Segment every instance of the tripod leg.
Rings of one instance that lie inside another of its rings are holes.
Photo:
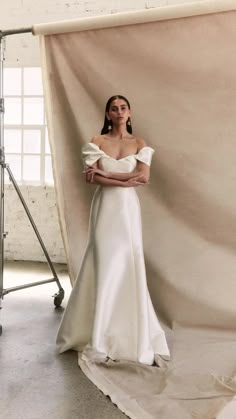
[[[8,35],[18,33],[32,32],[32,28],[26,28],[18,31],[14,30],[10,31],[0,31],[0,310],[2,300],[5,295],[10,292],[15,291],[29,287],[44,284],[55,281],[57,283],[59,290],[54,296],[54,306],[59,307],[64,297],[64,291],[57,276],[56,272],[48,254],[42,239],[39,233],[32,217],[21,193],[14,177],[8,165],[5,164],[4,143],[4,111],[3,78],[3,65],[5,58],[5,40],[4,35]],[[53,275],[53,279],[42,281],[35,283],[4,289],[3,286],[4,260],[4,239],[6,235],[4,231],[4,179],[5,169],[7,169],[10,178],[20,199],[28,217],[37,237]],[[0,323],[0,336],[2,333],[2,327]]]
[[[59,306],[61,302],[64,297],[64,291],[61,285],[51,260],[41,237],[34,221],[26,203],[22,194],[19,188],[11,170],[8,164],[5,165],[5,166],[10,178],[11,182],[12,182],[14,187],[23,206],[31,224],[37,237],[42,249],[45,256],[48,264],[54,277],[59,289],[58,293],[54,295],[54,305]]]

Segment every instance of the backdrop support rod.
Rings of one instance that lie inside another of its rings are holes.
[[[7,30],[0,30],[0,38],[2,38],[9,35],[13,35],[23,33],[32,33],[33,35],[33,27],[29,27],[27,28],[23,28]]]

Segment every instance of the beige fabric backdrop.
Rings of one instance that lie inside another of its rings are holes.
[[[71,275],[72,283],[78,271],[86,242],[87,225],[93,188],[84,183],[80,154],[81,146],[99,132],[102,125],[106,100],[113,94],[122,94],[128,97],[132,105],[134,131],[138,135],[144,137],[148,144],[156,150],[151,173],[151,184],[139,190],[142,205],[144,244],[149,286],[154,306],[166,325],[176,331],[172,337],[172,380],[164,399],[176,393],[178,382],[178,395],[189,394],[188,398],[205,399],[198,404],[165,402],[160,411],[146,399],[145,410],[135,412],[137,418],[172,418],[169,408],[179,408],[179,418],[214,417],[215,409],[222,405],[222,395],[232,395],[232,386],[223,391],[215,388],[215,381],[210,378],[212,373],[234,377],[236,366],[236,306],[235,302],[236,290],[236,118],[236,10],[219,13],[147,23],[40,37],[50,137],[60,216]],[[119,402],[113,398],[124,411],[127,401]],[[206,401],[208,396],[215,398],[209,405]],[[119,374],[113,376],[114,383]],[[106,383],[102,387],[106,391]]]

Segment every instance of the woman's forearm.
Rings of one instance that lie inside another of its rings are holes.
[[[126,172],[111,172],[91,167],[89,167],[82,172],[88,177],[88,181],[90,181],[90,177],[93,179],[95,175],[103,177],[107,179],[111,179],[120,181],[124,182],[131,181],[136,179],[137,181],[140,180],[142,184],[143,183],[147,183],[149,179],[149,168],[147,172],[146,167],[145,170],[140,170],[133,172],[128,173]],[[101,183],[100,180],[99,183]],[[89,182],[92,183],[94,182]]]
[[[108,178],[111,179],[119,180],[123,181],[128,180],[134,178],[138,176],[138,172],[124,173],[108,172]]]
[[[149,180],[149,174],[142,171],[137,171],[129,173],[124,173],[108,172],[108,176],[110,179],[114,179],[124,181],[128,181],[134,179],[140,180],[143,183],[147,183]]]
[[[95,174],[93,178],[93,180],[91,183],[88,179],[87,181],[88,183],[107,186],[112,186],[127,187],[127,185],[124,181],[116,179],[104,177],[100,175],[96,174]]]

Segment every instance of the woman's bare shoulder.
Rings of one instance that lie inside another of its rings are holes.
[[[103,136],[101,135],[96,135],[98,136],[93,136],[90,142],[95,144],[99,147],[100,147],[103,140]]]
[[[142,149],[143,147],[147,146],[147,145],[144,139],[142,138],[136,138],[136,140],[138,151]]]

